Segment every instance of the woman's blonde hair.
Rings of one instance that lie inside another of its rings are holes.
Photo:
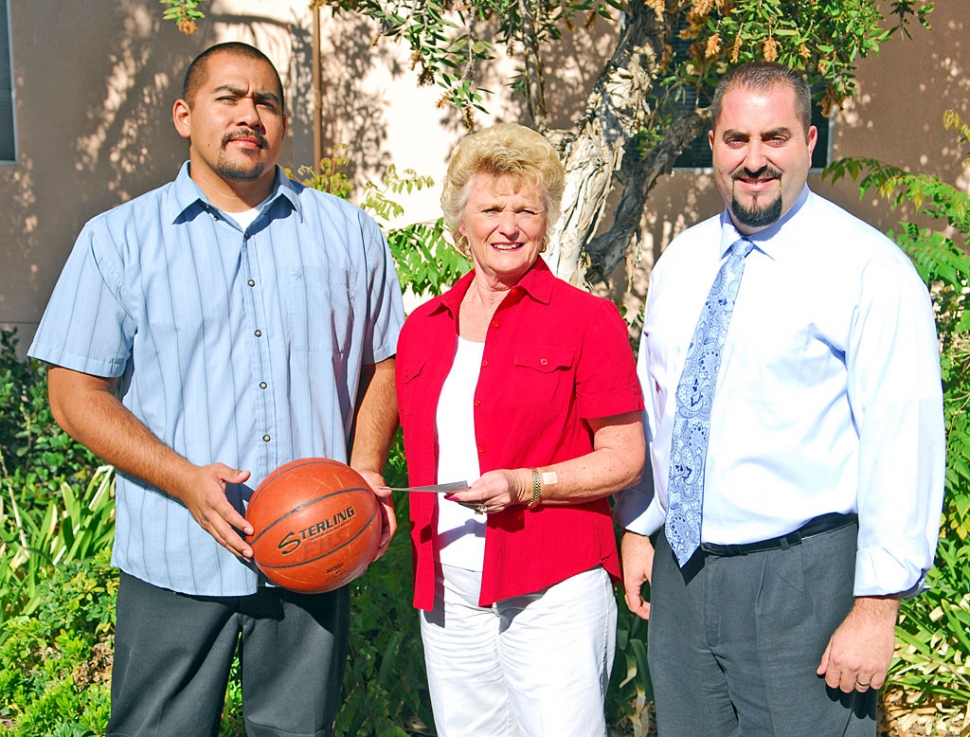
[[[466,239],[458,231],[469,199],[472,179],[479,174],[489,174],[496,177],[510,176],[521,186],[537,186],[542,189],[545,202],[547,229],[555,225],[560,215],[560,206],[565,184],[565,172],[554,148],[541,134],[518,124],[502,123],[465,137],[453,153],[445,178],[441,201],[445,225],[450,232],[457,247],[464,253],[468,251]]]

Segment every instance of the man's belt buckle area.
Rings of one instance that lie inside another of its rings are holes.
[[[830,513],[813,518],[800,528],[788,534],[762,541],[738,545],[732,544],[724,545],[708,543],[701,543],[700,548],[705,554],[716,556],[734,556],[776,549],[787,549],[792,546],[800,544],[803,540],[848,526],[857,522],[857,514]]]

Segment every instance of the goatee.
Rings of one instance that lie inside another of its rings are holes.
[[[243,164],[229,161],[221,154],[217,167],[217,171],[222,178],[230,181],[247,182],[258,180],[265,170],[265,164],[259,160],[250,164]],[[268,141],[260,132],[250,129],[240,129],[224,136],[222,142],[222,152],[224,153],[229,143],[233,141],[242,139],[255,140],[256,144],[260,150],[268,149]]]
[[[761,206],[748,208],[744,205],[734,195],[731,205],[731,212],[738,223],[754,228],[763,228],[776,222],[781,218],[783,207],[780,193],[776,198]]]
[[[246,182],[254,181],[260,178],[265,170],[265,165],[262,161],[246,166],[226,161],[220,161],[217,167],[217,173],[224,179],[229,181]]]

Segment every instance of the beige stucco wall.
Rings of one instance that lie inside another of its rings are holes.
[[[0,168],[0,325],[18,327],[24,345],[30,338],[79,228],[91,216],[173,178],[187,150],[172,128],[170,113],[187,63],[198,51],[219,40],[240,39],[259,45],[278,65],[287,87],[292,132],[281,163],[292,167],[312,163],[311,15],[306,0],[213,0],[196,36],[186,37],[162,19],[158,0],[91,0],[67,6],[55,0],[10,0],[20,163]],[[860,95],[836,116],[834,155],[875,156],[968,187],[968,175],[952,134],[940,125],[944,110],[952,107],[970,118],[970,54],[966,39],[970,24],[970,4],[964,0],[940,0],[932,16],[933,30],[913,29],[913,40],[897,39],[886,45],[880,57],[863,61],[858,72]],[[390,163],[440,180],[451,148],[464,131],[454,111],[436,106],[440,93],[436,87],[419,88],[405,48],[384,39],[374,47],[375,30],[360,18],[337,22],[323,10],[323,99],[325,152],[336,143],[347,144],[348,171],[357,181],[380,180]],[[612,295],[635,311],[641,303],[648,265],[676,233],[722,207],[708,175],[679,172],[661,182],[651,196],[644,224],[644,250],[637,268],[615,273]],[[611,31],[602,24],[591,33],[581,31],[566,38],[549,59],[547,98],[557,124],[564,125],[578,113],[601,60],[610,50]],[[851,182],[832,186],[813,177],[812,187],[885,230],[897,220],[885,204],[859,200]],[[438,216],[437,188],[401,198],[407,220],[426,220]],[[494,117],[479,117],[480,124],[496,119],[527,121],[520,102],[501,91],[489,103]],[[512,66],[501,59],[482,73],[485,86],[499,90],[498,78]]]
[[[57,0],[10,0],[19,163],[0,167],[0,326],[18,328],[21,350],[26,348],[76,236],[86,219],[174,178],[188,150],[171,125],[171,105],[179,95],[184,70],[194,55],[213,42],[237,38],[258,44],[277,63],[293,96],[300,101],[299,88],[310,84],[291,70],[298,67],[297,53],[309,53],[309,37],[305,2],[285,3],[234,0],[231,15],[220,0],[212,4],[209,20],[194,37],[186,37],[162,19],[158,0],[93,0],[67,5]],[[293,132],[283,157],[290,164],[297,154],[305,160],[313,159],[307,114],[294,115]]]

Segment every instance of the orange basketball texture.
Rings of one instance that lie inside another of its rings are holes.
[[[325,458],[308,458],[293,461],[282,466],[265,478],[252,495],[245,515],[255,530],[248,538],[257,567],[275,584],[300,593],[323,593],[343,586],[361,575],[371,561],[380,541],[382,522],[377,498],[361,476],[345,464]]]

